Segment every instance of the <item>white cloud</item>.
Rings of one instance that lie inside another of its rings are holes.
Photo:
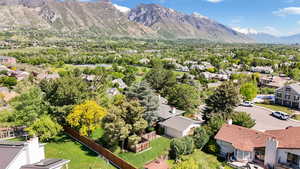
[[[273,12],[274,15],[282,16],[293,15],[300,15],[300,7],[286,7],[288,8],[283,8]]]
[[[112,5],[121,12],[123,13],[127,13],[130,12],[131,9],[127,7],[122,6],[115,4]]]
[[[275,36],[279,36],[282,35],[280,31],[277,29],[271,26],[265,26],[261,32],[264,33],[270,34]]]
[[[258,34],[258,31],[252,28],[245,28],[237,27],[233,27],[233,31],[234,30],[240,33],[247,34]]]
[[[209,2],[214,3],[218,3],[224,1],[222,0],[206,0]]]

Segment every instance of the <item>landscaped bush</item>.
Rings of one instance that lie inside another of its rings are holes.
[[[220,150],[220,147],[219,146],[214,139],[210,139],[209,141],[204,148],[204,151],[208,153],[216,155],[219,154]]]
[[[194,149],[194,142],[192,137],[182,137],[184,138],[173,139],[170,144],[170,152],[169,154],[171,159],[173,159],[177,161],[180,157],[182,155],[187,155],[193,153]]]

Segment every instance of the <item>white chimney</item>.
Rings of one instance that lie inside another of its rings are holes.
[[[234,124],[233,123],[233,121],[234,120],[231,119],[227,120],[227,124],[230,125]]]
[[[176,107],[171,107],[171,110],[172,114],[176,114]]]
[[[42,145],[40,145],[38,137],[33,137],[35,138],[31,138],[28,142],[27,140],[26,146],[27,150],[27,159],[29,164],[37,163],[38,162],[44,159],[45,158],[44,151],[44,146]]]
[[[159,93],[158,98],[159,102],[161,99],[161,95]]]

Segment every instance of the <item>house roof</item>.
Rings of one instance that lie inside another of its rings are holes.
[[[26,165],[22,166],[21,169],[55,169],[64,165],[70,162],[70,160],[58,159],[45,159],[37,163]]]
[[[244,151],[251,151],[255,148],[265,147],[266,142],[268,138],[275,138],[279,143],[278,148],[293,149],[300,149],[300,127],[290,127],[285,129],[279,130],[270,130],[263,132],[234,125],[225,124],[222,127],[219,131],[215,137],[215,139],[224,141],[232,144],[234,148]]]
[[[14,142],[0,141],[0,168],[3,169],[7,168],[9,165],[15,158],[24,147],[24,145],[23,147],[24,142]]]
[[[165,121],[160,123],[161,126],[162,124],[162,126],[174,129],[178,131],[183,131],[190,127],[191,125],[195,124],[199,124],[202,122],[198,122],[188,118],[181,116],[177,116],[173,117]]]
[[[158,113],[158,117],[165,120],[166,119],[168,119],[172,117],[180,115],[184,113],[184,111],[176,109],[175,113],[172,113],[172,106],[171,106],[167,104],[167,100],[166,99],[161,97],[159,100],[159,104]]]
[[[278,148],[287,148],[296,149],[300,149],[300,134],[299,136],[300,131],[300,127],[288,127],[288,128],[281,130],[272,130],[266,131],[266,133],[271,135],[275,137],[279,142]]]
[[[266,133],[251,129],[234,125],[225,124],[222,127],[219,131],[215,137],[215,139],[224,141],[232,144],[234,148],[244,151],[253,151],[254,148],[265,147],[265,144],[268,138],[273,136],[266,134]]]
[[[295,91],[296,93],[300,94],[300,84],[298,83],[293,83],[295,84],[291,84],[287,86],[289,87]],[[286,86],[283,87],[276,90],[281,90],[285,88]]]

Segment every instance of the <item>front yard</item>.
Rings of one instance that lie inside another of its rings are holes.
[[[150,142],[151,148],[142,152],[138,153],[135,153],[129,152],[118,154],[120,155],[118,156],[127,161],[138,168],[142,168],[146,163],[156,159],[158,157],[168,151],[170,143],[171,140],[167,138],[163,137],[160,137]]]
[[[276,105],[266,104],[258,103],[255,105],[270,109],[275,111],[279,111],[287,113],[291,115],[295,112],[290,108],[278,105]]]

